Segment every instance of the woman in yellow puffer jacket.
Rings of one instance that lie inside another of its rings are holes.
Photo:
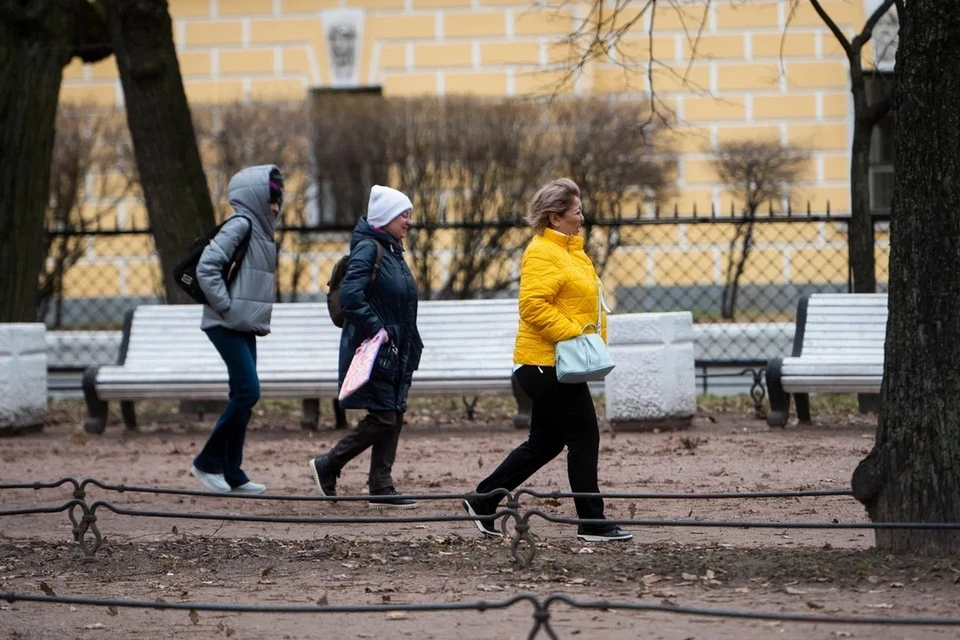
[[[476,493],[483,494],[499,489],[514,490],[568,447],[568,474],[571,490],[576,493],[599,493],[598,482],[599,429],[592,398],[587,383],[566,384],[558,382],[555,366],[556,343],[580,336],[586,325],[594,325],[601,317],[601,334],[606,341],[606,320],[602,310],[602,288],[593,264],[583,249],[583,240],[579,235],[583,220],[579,186],[569,179],[560,178],[540,188],[529,205],[528,221],[536,233],[524,252],[521,267],[519,304],[520,320],[514,355],[516,381],[532,401],[531,425],[528,439],[511,452],[499,466],[477,486]],[[482,534],[500,536],[493,518],[485,517],[495,513],[502,496],[477,496],[463,501],[464,506]],[[610,523],[596,522],[578,525],[578,538],[587,541],[629,540],[633,535]],[[604,505],[601,497],[579,497],[574,500],[579,519],[604,521]]]

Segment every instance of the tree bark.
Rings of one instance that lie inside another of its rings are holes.
[[[869,170],[873,128],[875,123],[867,118],[866,110],[868,109],[866,90],[862,74],[858,69],[858,73],[851,73],[854,114],[854,126],[851,157],[850,182],[851,186],[851,218],[848,234],[848,258],[852,276],[853,293],[874,293],[876,289],[875,254],[875,238],[870,199]]]
[[[889,312],[879,424],[875,446],[867,458],[859,464],[852,478],[853,491],[875,522],[960,522],[960,287],[960,109],[960,67],[956,64],[960,51],[960,13],[955,2],[936,0],[911,0],[900,6],[900,32],[894,97],[896,112],[895,188],[892,207]],[[877,547],[887,551],[905,553],[960,553],[960,530],[876,530]]]
[[[193,302],[173,281],[172,271],[195,239],[215,224],[214,212],[200,157],[174,45],[171,21],[166,0],[103,0],[124,93],[128,123],[150,223],[161,265],[167,301],[171,303]]]
[[[63,67],[76,55],[89,62],[109,56],[102,19],[86,0],[69,0],[62,2],[0,0],[0,322],[37,322],[39,278],[44,259],[44,220],[49,194],[50,169],[55,135],[55,120]]]

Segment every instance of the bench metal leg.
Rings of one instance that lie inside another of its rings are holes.
[[[790,395],[783,388],[781,379],[782,359],[773,359],[768,362],[766,370],[767,388],[770,404],[770,410],[767,416],[767,425],[773,427],[785,427],[789,418]]]
[[[320,399],[302,399],[302,412],[300,424],[302,429],[313,431],[318,431],[320,404]]]
[[[333,399],[333,408],[335,416],[335,429],[345,429],[348,427],[345,409],[341,407],[337,399]]]
[[[513,394],[517,403],[517,412],[512,420],[516,429],[524,429],[529,428],[531,420],[532,410],[532,401],[529,396],[525,393],[518,383],[515,374],[511,378]]]
[[[96,378],[99,366],[88,367],[83,376],[82,386],[88,414],[84,421],[84,429],[87,433],[98,434],[102,434],[105,429],[108,413],[108,405],[106,401],[100,399],[96,391]]]
[[[137,423],[135,407],[135,403],[132,401],[121,401],[120,406],[123,422],[127,429],[134,430],[137,428]]]
[[[809,394],[805,393],[794,394],[794,401],[799,422],[803,424],[811,424],[812,422],[810,407]]]
[[[469,420],[473,420],[475,417],[475,408],[478,401],[478,397],[473,397],[472,401],[468,401],[466,397],[461,397],[461,399],[465,409],[466,417]]]
[[[858,394],[858,409],[861,414],[874,413],[880,413],[881,398],[879,394]]]

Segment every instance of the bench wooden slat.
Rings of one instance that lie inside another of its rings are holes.
[[[131,323],[124,365],[101,366],[95,379],[96,392],[101,399],[179,398],[202,399],[224,398],[227,393],[227,370],[213,346],[199,328],[202,308],[198,305],[148,305],[137,307]],[[435,395],[471,395],[511,391],[512,357],[519,316],[516,299],[421,302],[417,321],[426,347],[418,371],[414,373],[412,393]],[[261,380],[261,393],[267,397],[333,397],[337,393],[340,329],[331,324],[325,303],[284,303],[274,305],[271,335],[258,340],[258,374]]]
[[[806,302],[805,320],[802,330],[802,343],[799,356],[775,360],[767,370],[771,407],[767,422],[772,426],[785,426],[789,409],[789,393],[805,394],[813,392],[874,394],[879,392],[882,381],[884,358],[884,347],[888,314],[888,298],[886,294],[813,294]],[[809,403],[797,400],[797,410],[801,420],[809,420]]]

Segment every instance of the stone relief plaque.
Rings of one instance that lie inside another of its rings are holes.
[[[364,14],[363,9],[332,9],[321,12],[326,40],[328,57],[330,64],[329,74],[331,86],[338,88],[359,87],[359,67],[363,32]]]

